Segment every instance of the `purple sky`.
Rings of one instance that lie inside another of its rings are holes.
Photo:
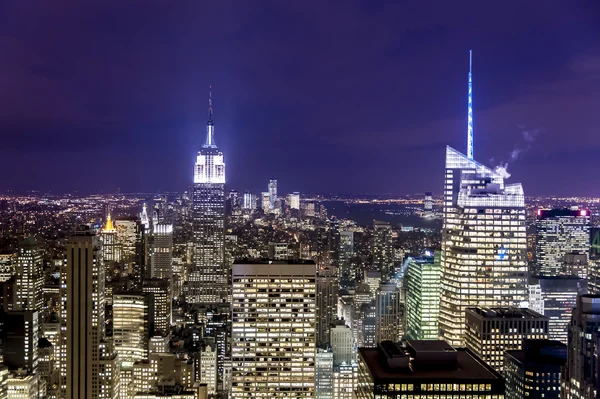
[[[371,0],[259,1],[45,1],[0,1],[0,189],[102,192],[184,190],[191,182],[194,156],[204,139],[208,85],[213,84],[217,144],[225,151],[229,188],[264,192],[269,178],[278,178],[280,191],[327,192],[364,194],[441,192],[445,144],[465,151],[468,49],[474,50],[475,158],[486,165],[509,161],[510,181],[522,181],[527,194],[600,195],[600,3],[596,1],[375,1]],[[525,149],[514,162],[509,159],[514,149]]]

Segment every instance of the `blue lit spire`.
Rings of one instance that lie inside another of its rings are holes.
[[[214,137],[213,109],[212,104],[212,85],[209,88],[209,98],[208,102],[209,106],[208,111],[208,118],[206,130],[207,134],[205,144],[202,146],[205,148],[216,148],[216,145]]]
[[[473,159],[474,147],[473,117],[473,102],[472,79],[472,50],[470,50],[470,65],[468,79],[468,135],[467,152],[467,156],[469,159]]]

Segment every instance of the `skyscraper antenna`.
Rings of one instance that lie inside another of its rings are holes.
[[[474,140],[473,117],[473,101],[472,78],[472,49],[469,52],[470,59],[470,63],[468,79],[468,134],[467,151],[467,155],[468,159],[473,159],[474,147]]]
[[[209,107],[208,114],[209,112],[208,118],[209,116],[209,121],[212,121],[213,112],[212,103],[212,86],[209,86],[209,99],[208,101]]]

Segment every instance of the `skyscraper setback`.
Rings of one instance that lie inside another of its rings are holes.
[[[206,130],[206,140],[198,154],[194,168],[193,207],[192,213],[193,219],[194,261],[189,274],[189,284],[188,301],[192,303],[210,303],[221,302],[228,297],[228,275],[224,258],[225,183],[225,164],[222,153],[215,144],[212,100],[213,96],[209,95],[209,117]]]

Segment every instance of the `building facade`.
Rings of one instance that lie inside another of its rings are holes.
[[[292,262],[280,261],[252,262],[233,265],[232,271],[233,285],[232,322],[232,398],[252,398],[256,397],[315,398],[316,306],[316,265],[313,261]],[[297,350],[290,351],[290,342]]]
[[[406,315],[406,339],[429,340],[437,339],[439,335],[439,329],[438,325],[440,296],[440,279],[441,273],[440,264],[441,254],[438,250],[433,256],[425,256],[417,258],[412,258],[408,259],[407,274]]]
[[[394,272],[393,237],[392,227],[388,222],[374,221],[372,243],[373,268],[381,272],[381,277],[382,281],[387,282],[392,278]]]
[[[316,282],[317,316],[317,346],[321,347],[326,346],[330,343],[330,326],[336,319],[339,287],[338,270],[336,267],[321,267],[317,272]]]
[[[464,346],[465,308],[477,306],[490,307],[521,306],[527,299],[527,251],[524,196],[521,184],[504,184],[505,173],[501,170],[492,170],[447,146],[446,153],[446,169],[444,189],[444,217],[442,231],[441,282],[441,295],[439,324],[441,337],[454,346]]]

